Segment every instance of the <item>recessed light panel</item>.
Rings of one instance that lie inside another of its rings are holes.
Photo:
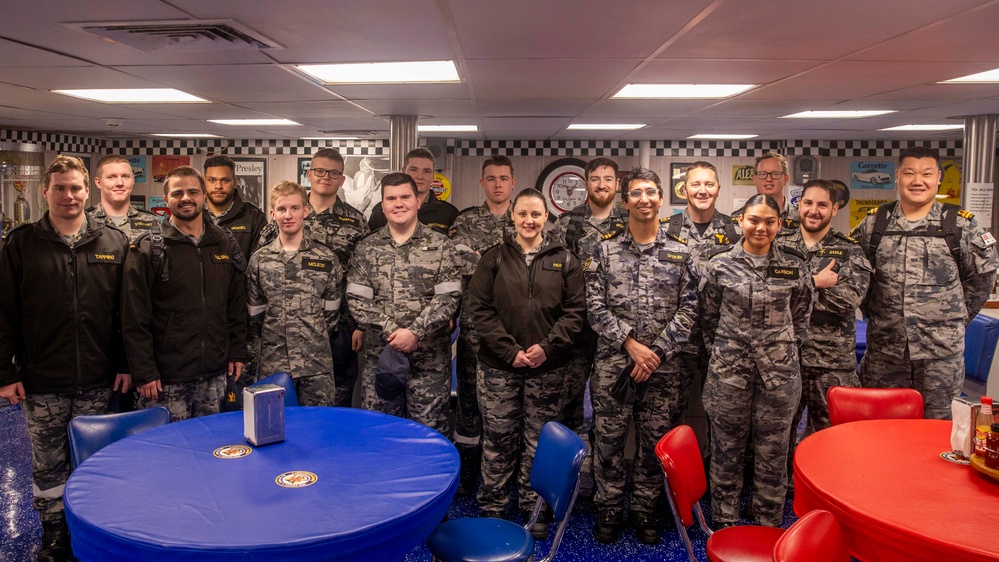
[[[962,129],[964,128],[963,124],[928,124],[926,125],[906,125],[880,129],[877,130],[881,131],[940,131]]]
[[[461,82],[454,61],[423,61],[421,62],[398,62],[298,65],[297,68],[326,84],[363,84],[386,83],[434,83]]]
[[[238,126],[274,126],[295,125],[299,125],[301,124],[287,119],[278,119],[271,118],[267,119],[231,119],[209,120],[207,121],[218,124]]]
[[[172,88],[152,88],[148,89],[91,89],[51,90],[56,93],[89,100],[107,103],[210,103],[209,101]]]
[[[420,132],[477,132],[478,130],[477,125],[418,125],[417,129]]]
[[[221,138],[220,135],[209,134],[205,133],[161,133],[159,134],[151,134],[151,136],[159,137],[180,138]]]
[[[938,82],[939,84],[962,83],[999,83],[999,69],[994,69],[992,70]]]
[[[726,98],[753,88],[756,85],[738,84],[627,84],[612,97],[618,99],[624,98],[655,99],[707,99]]]
[[[783,116],[780,118],[814,118],[818,119],[847,118],[862,118],[886,114],[895,112],[897,110],[831,110],[829,111],[806,111]]]
[[[634,130],[642,128],[646,126],[646,124],[570,124],[567,128],[567,130]]]
[[[687,137],[688,139],[721,140],[744,140],[759,137],[755,134],[698,134]]]

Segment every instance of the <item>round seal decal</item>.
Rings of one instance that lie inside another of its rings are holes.
[[[536,189],[545,195],[555,214],[560,214],[585,203],[587,198],[586,185],[584,174],[585,162],[576,158],[562,158],[546,166],[539,176],[536,185]]]
[[[227,445],[216,449],[212,452],[214,456],[221,459],[235,459],[244,457],[252,453],[252,449],[250,447],[241,445]]]
[[[275,481],[278,485],[287,488],[299,488],[306,487],[316,482],[319,479],[315,473],[304,471],[290,471],[278,475]]]

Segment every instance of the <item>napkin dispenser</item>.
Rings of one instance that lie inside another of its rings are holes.
[[[260,446],[283,441],[285,437],[285,389],[279,386],[271,384],[246,386],[243,391],[244,417],[244,436],[249,443],[255,446]]]

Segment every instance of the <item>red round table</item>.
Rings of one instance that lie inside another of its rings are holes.
[[[851,554],[864,562],[915,561],[999,561],[999,534],[996,530],[999,513],[999,483],[980,474],[969,466],[954,464],[939,457],[941,452],[950,450],[951,422],[938,420],[875,420],[843,424],[813,434],[799,444],[794,457],[795,481],[794,509],[798,517],[814,509],[824,509],[834,513],[842,527]]]

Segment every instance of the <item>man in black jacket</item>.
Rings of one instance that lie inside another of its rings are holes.
[[[452,204],[446,201],[439,200],[431,189],[434,181],[435,165],[434,155],[427,149],[423,147],[419,147],[407,153],[403,171],[408,175],[413,178],[417,185],[419,202],[418,213],[418,221],[442,233],[447,234],[459,212]],[[372,210],[368,223],[372,231],[388,224],[380,202]]]
[[[119,306],[123,262],[129,245],[126,235],[83,212],[89,193],[87,168],[78,158],[58,156],[45,172],[43,192],[49,211],[37,222],[14,229],[0,252],[0,395],[14,405],[22,401],[32,447],[34,504],[43,525],[43,542],[38,560],[65,560],[71,554],[63,509],[62,492],[70,472],[67,425],[75,415],[106,414],[112,388],[128,391],[130,380],[122,351]]]
[[[244,258],[248,260],[257,247],[259,235],[268,222],[263,212],[253,204],[244,200],[236,186],[235,162],[227,156],[221,155],[208,158],[204,164],[204,176],[208,195],[204,214],[216,224],[229,230],[237,241]]]
[[[244,272],[246,264],[235,241],[223,229],[204,219],[203,208],[206,195],[204,179],[195,169],[181,165],[166,176],[164,190],[171,217],[163,223],[160,240],[154,232],[138,240],[126,261],[122,297],[126,351],[141,399],[140,407],[163,405],[168,408],[174,421],[218,413],[227,375],[238,380],[246,360],[247,310]]]

